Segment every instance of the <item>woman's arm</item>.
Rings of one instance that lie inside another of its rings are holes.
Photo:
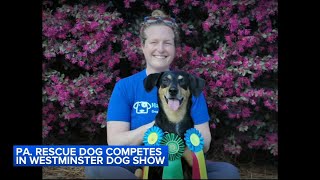
[[[107,137],[108,145],[141,145],[143,140],[144,134],[147,130],[148,129],[154,125],[154,121],[153,121],[134,130],[130,130],[130,123],[121,121],[108,121],[107,124]]]
[[[211,132],[209,127],[209,123],[207,122],[193,126],[198,130],[199,130],[204,139],[204,147],[203,152],[205,153],[209,150],[211,142]]]
[[[204,145],[203,152],[205,153],[209,150],[211,141],[211,133],[210,131],[208,122],[203,123],[198,125],[193,126],[198,130],[199,130],[204,139]],[[192,155],[191,156],[191,151],[190,149],[186,147],[184,152],[183,155],[183,156],[190,166],[194,165],[193,164]]]

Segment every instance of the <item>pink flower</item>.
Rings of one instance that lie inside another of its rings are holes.
[[[215,129],[216,127],[215,123],[212,123],[210,126],[210,128]]]
[[[232,46],[233,44],[232,40],[230,35],[226,35],[225,38],[229,46]]]
[[[244,35],[247,35],[245,36],[249,35],[251,30],[249,29],[245,29],[244,31]]]
[[[243,114],[241,114],[243,118],[245,118],[250,117],[251,113],[250,109],[246,107],[244,107],[243,109],[242,107],[242,112],[241,113]]]
[[[220,107],[221,110],[225,110],[229,109],[227,105],[225,104]]]
[[[246,6],[244,5],[239,5],[238,7],[240,11],[244,12],[246,10]]]
[[[250,148],[258,148],[264,145],[264,142],[262,137],[261,136],[258,140],[254,140],[249,143],[248,146]]]
[[[170,0],[169,5],[172,6],[176,5],[176,1],[178,0]]]
[[[233,32],[237,30],[239,25],[238,21],[237,17],[238,19],[237,15],[234,15],[233,17],[229,19],[229,29],[232,33]]]
[[[266,138],[267,138],[269,144],[277,144],[278,142],[278,135],[275,133],[271,133],[273,134],[266,134]]]
[[[192,2],[192,6],[197,6],[201,3],[200,2],[195,0]]]
[[[263,20],[263,15],[262,14],[258,12],[255,17],[256,17],[257,21],[260,22]]]
[[[130,1],[128,0],[124,0],[125,8],[130,8]]]
[[[59,82],[59,78],[55,75],[51,76],[50,78],[54,83],[58,83]]]
[[[219,60],[221,59],[219,55],[217,54],[219,53],[215,53],[213,59],[218,61]]]
[[[216,86],[220,87],[222,84],[222,83],[219,79],[216,83]]]
[[[253,99],[251,99],[250,102],[250,104],[255,105],[256,105],[256,101]]]
[[[244,17],[241,21],[242,24],[246,27],[250,26],[250,21],[248,17]]]
[[[178,8],[174,8],[173,11],[173,13],[177,15],[179,12],[180,14],[180,9]]]
[[[65,127],[66,126],[65,122],[60,122],[59,125],[61,128]]]
[[[83,62],[85,61],[78,61],[78,65],[81,67],[83,67],[85,63]]]
[[[204,31],[209,32],[210,30],[211,25],[212,27],[211,23],[207,22],[209,21],[204,21],[202,24],[202,26],[204,30]]]
[[[228,116],[230,119],[234,119],[236,116],[236,114],[230,113],[229,112]]]

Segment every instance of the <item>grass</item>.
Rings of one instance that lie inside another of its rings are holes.
[[[241,179],[278,179],[278,171],[277,167],[270,165],[263,165],[247,164],[243,164],[238,167],[240,167]]]
[[[239,164],[241,179],[278,179],[278,171],[276,167],[271,165],[256,165],[252,163],[248,163],[250,164]],[[84,174],[84,167],[43,167],[43,179],[84,179],[85,175]]]

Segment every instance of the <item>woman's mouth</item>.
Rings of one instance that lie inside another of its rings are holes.
[[[168,56],[160,55],[154,55],[152,56],[158,59],[166,59],[167,57]]]

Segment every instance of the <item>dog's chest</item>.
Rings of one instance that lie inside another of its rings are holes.
[[[186,116],[183,120],[177,123],[173,123],[169,121],[168,120],[167,118],[158,114],[158,115],[156,118],[156,120],[155,125],[161,128],[164,132],[173,133],[174,133],[178,135],[183,138],[186,131],[194,126],[193,122],[191,118],[191,117]]]

